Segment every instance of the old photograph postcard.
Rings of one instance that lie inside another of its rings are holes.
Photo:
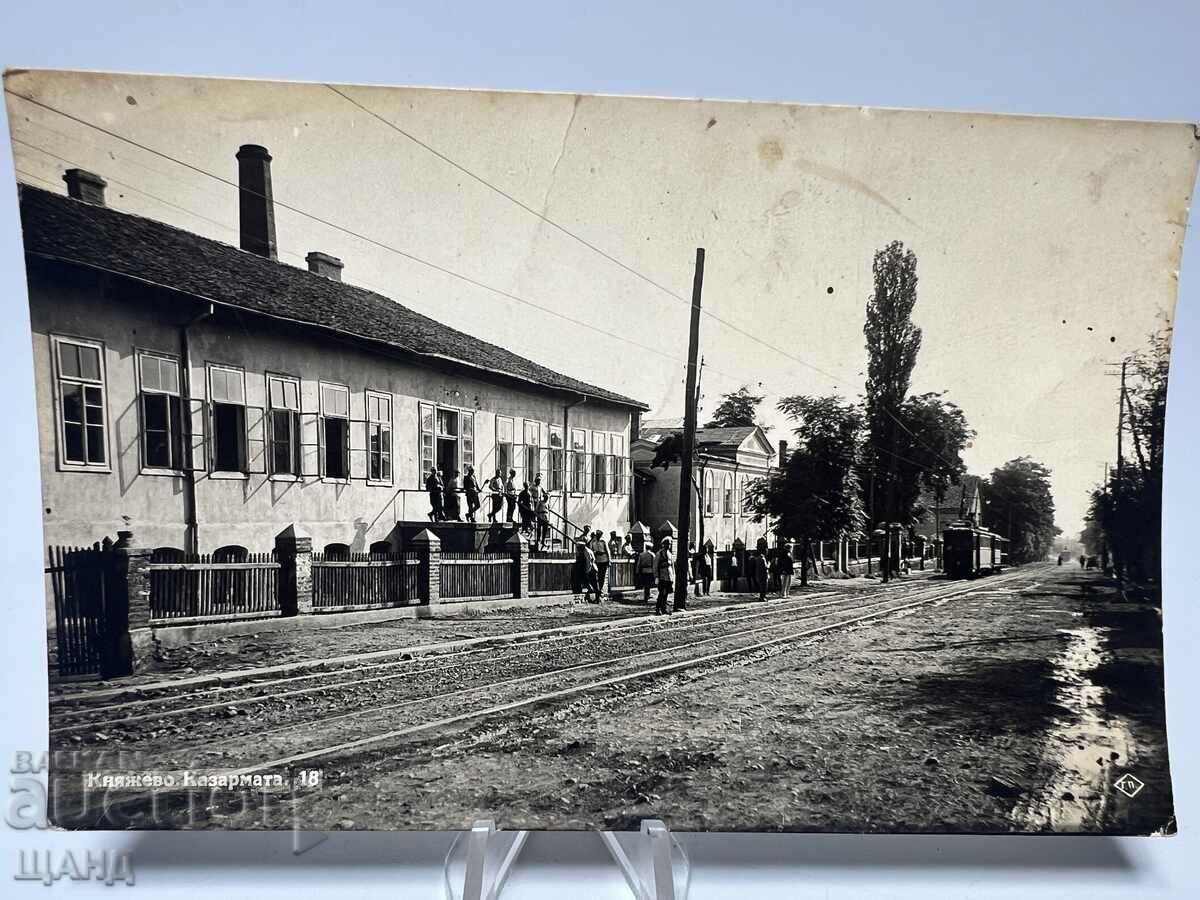
[[[653,817],[677,830],[1150,834],[1175,832],[1164,703],[1160,542],[1167,379],[1179,265],[1200,147],[1193,124],[716,101],[9,70],[4,81],[24,245],[37,424],[40,457],[45,596],[28,608],[45,616],[51,822],[67,829],[462,829],[491,818],[508,828],[625,830]],[[23,329],[26,298],[10,296],[10,322]]]

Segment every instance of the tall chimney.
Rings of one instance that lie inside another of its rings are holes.
[[[277,259],[277,249],[270,164],[272,158],[266,149],[258,145],[248,144],[240,147],[236,155],[239,165],[240,246],[244,250],[272,259]]]
[[[341,275],[344,264],[340,259],[319,251],[312,251],[307,254],[306,258],[309,272],[329,278],[336,281],[342,281]]]
[[[781,469],[786,464],[788,457],[788,443],[785,439],[778,442],[778,465]]]
[[[62,176],[67,185],[68,195],[72,198],[100,206],[105,206],[105,189],[108,183],[98,175],[79,168],[70,168]]]

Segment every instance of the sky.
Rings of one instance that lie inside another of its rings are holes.
[[[681,415],[694,249],[706,248],[701,343],[705,419],[724,393],[745,384],[767,396],[763,411],[774,440],[787,436],[788,423],[772,408],[782,394],[861,393],[866,360],[862,329],[874,251],[896,239],[917,253],[919,281],[915,320],[925,334],[911,390],[940,391],[962,407],[977,436],[964,456],[971,472],[985,475],[1008,459],[1029,455],[1051,468],[1059,525],[1069,536],[1081,529],[1087,494],[1114,455],[1118,393],[1111,366],[1172,320],[1187,201],[1195,174],[1196,145],[1190,125],[719,101],[291,84],[230,80],[33,72],[13,74],[6,87],[113,133],[109,135],[10,94],[6,96],[17,179],[61,191],[64,168],[82,166],[109,179],[108,204],[236,244],[236,149],[243,143],[261,143],[272,152],[280,259],[300,267],[308,250],[327,251],[346,262],[343,278],[561,371],[645,401],[653,418]]]

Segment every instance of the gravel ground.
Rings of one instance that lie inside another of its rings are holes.
[[[1161,688],[1161,634],[1153,596],[1122,598],[1113,585],[1092,574],[1040,566],[1022,589],[987,590],[907,615],[834,634],[720,670],[697,672],[461,732],[326,766],[327,787],[308,801],[306,820],[344,828],[463,828],[477,817],[493,817],[507,828],[635,828],[642,817],[662,817],[678,830],[1035,832],[1050,829],[1118,833],[1173,831]],[[1132,801],[1111,789],[1113,780],[1130,770],[1147,784]]]
[[[735,663],[623,684],[587,695],[415,735],[393,745],[322,761],[322,787],[304,798],[300,820],[310,828],[444,829],[469,827],[475,818],[494,818],[506,828],[636,828],[643,817],[662,817],[677,830],[1068,832],[1142,833],[1174,830],[1164,728],[1160,614],[1154,593],[1124,592],[1094,573],[1039,565],[1008,581],[982,579],[970,595],[740,659]],[[205,809],[200,827],[263,827],[262,809],[218,802]],[[1134,800],[1122,796],[1112,784],[1129,771],[1146,783]],[[617,603],[583,609],[582,615],[621,614]],[[835,583],[839,590],[870,590],[875,586],[862,580]],[[179,747],[179,735],[162,734],[158,741]],[[319,633],[332,640],[350,629]],[[277,811],[269,827],[284,826]]]

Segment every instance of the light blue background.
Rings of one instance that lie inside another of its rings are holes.
[[[0,63],[9,66],[77,68],[307,80],[712,97],[1200,121],[1197,74],[1200,4],[1002,3],[975,4],[837,3],[820,10],[789,3],[578,3],[432,3],[405,9],[382,3],[13,3],[7,0],[0,15]],[[1095,839],[701,836],[684,839],[696,863],[692,897],[1188,897],[1196,888],[1200,803],[1198,705],[1195,515],[1200,489],[1191,454],[1198,433],[1200,248],[1192,228],[1185,249],[1171,386],[1166,479],[1166,616],[1169,723],[1180,835],[1172,839]],[[9,883],[15,848],[133,846],[139,895],[190,897],[200,889],[238,897],[359,896],[435,898],[448,835],[344,835],[295,860],[287,836],[200,834],[85,836],[18,833],[1,826],[0,894],[42,894],[40,883]],[[0,468],[4,699],[0,717],[0,762],[46,743],[40,513],[27,312],[11,159],[6,136],[0,143],[0,345],[4,416]],[[594,835],[547,835],[533,837],[504,897],[622,897],[624,888]]]

